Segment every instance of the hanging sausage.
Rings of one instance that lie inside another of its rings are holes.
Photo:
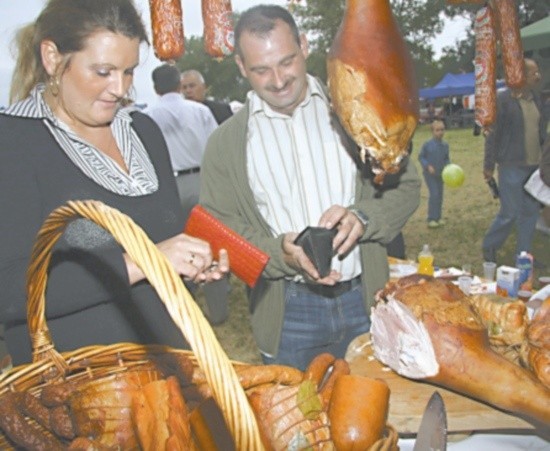
[[[149,0],[152,30],[154,52],[158,59],[165,61],[174,60],[182,56],[184,52],[184,36],[181,0]]]

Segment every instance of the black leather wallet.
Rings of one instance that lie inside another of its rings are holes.
[[[293,243],[302,247],[305,253],[317,269],[321,278],[325,277],[330,273],[331,267],[331,260],[334,255],[334,251],[332,247],[332,243],[334,238],[337,233],[337,229],[328,229],[321,227],[308,226],[301,232]]]

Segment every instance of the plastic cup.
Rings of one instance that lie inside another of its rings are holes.
[[[496,263],[494,262],[484,262],[483,265],[483,273],[484,279],[491,281],[495,280],[496,267]]]
[[[472,281],[472,277],[468,276],[461,276],[459,277],[458,278],[458,284],[459,288],[463,291],[464,294],[469,295],[471,290]]]
[[[471,275],[472,273],[472,268],[471,264],[467,263],[462,265],[462,269],[463,275]]]
[[[545,286],[550,284],[550,276],[542,276],[538,278],[539,288],[544,288]]]

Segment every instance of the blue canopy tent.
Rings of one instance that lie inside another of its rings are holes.
[[[457,74],[447,73],[435,86],[424,88],[419,90],[419,97],[426,100],[444,97],[460,96],[474,94],[475,88],[475,76],[474,71],[470,73],[463,73]],[[497,81],[497,88],[504,86],[504,81]]]

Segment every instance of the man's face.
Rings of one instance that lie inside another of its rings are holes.
[[[187,74],[181,77],[181,91],[185,98],[189,100],[193,100],[199,102],[203,102],[205,98],[206,92],[206,87],[204,83],[194,74]]]
[[[534,61],[530,60],[526,60],[525,64],[525,68],[526,86],[529,88],[533,88],[537,86],[541,80],[541,74],[538,65]]]
[[[290,115],[305,97],[307,91],[306,60],[308,54],[306,38],[302,36],[300,46],[296,41],[289,26],[279,19],[274,29],[266,36],[262,37],[246,32],[241,35],[240,41],[241,55],[236,55],[236,61],[242,75],[247,78],[255,92],[275,111],[284,114]]]

